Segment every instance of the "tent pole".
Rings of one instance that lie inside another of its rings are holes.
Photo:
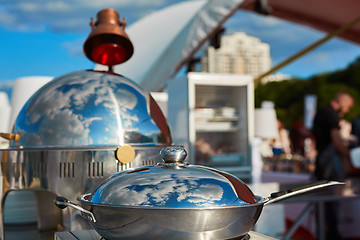
[[[268,75],[273,73],[283,67],[309,52],[326,42],[335,36],[336,36],[347,30],[360,21],[360,17],[358,17],[345,25],[328,34],[328,35],[314,43],[305,48],[287,59],[275,66],[273,68],[257,77],[254,80],[254,84],[256,84],[260,82],[262,78]]]

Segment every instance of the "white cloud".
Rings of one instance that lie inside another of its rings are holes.
[[[13,87],[14,83],[14,81],[9,81],[11,80],[7,81],[0,82],[0,88],[4,88]]]
[[[15,22],[16,18],[14,15],[9,13],[9,12],[2,8],[0,8],[0,23],[2,23],[4,25],[13,24],[11,23]]]
[[[0,27],[11,31],[26,32],[32,32],[51,31],[59,33],[71,33],[84,34],[86,37],[90,31],[89,22],[91,17],[95,18],[98,11],[104,8],[115,8],[119,13],[121,18],[125,17],[129,25],[144,16],[156,10],[183,1],[179,0],[112,0],[94,1],[82,0],[55,0],[51,1],[37,0],[28,1],[20,0],[5,0],[1,2],[0,15]],[[262,16],[258,14],[242,11],[238,11],[235,15],[228,20],[225,25],[228,31],[245,31],[249,36],[254,36],[271,45],[271,55],[275,64],[285,59],[323,36],[319,32],[312,30],[308,27],[294,24],[271,17]],[[62,47],[68,52],[69,56],[83,57],[82,47],[85,37],[71,42],[63,42]],[[337,49],[347,53],[352,57],[355,55],[353,46],[351,52],[340,48],[341,44],[337,45],[331,45],[332,50],[327,49],[325,50],[333,52]],[[316,61],[326,61],[325,56],[318,56]]]
[[[64,42],[62,45],[62,47],[64,47],[68,53],[69,56],[76,57],[83,57],[84,55],[83,49],[83,45],[86,39],[86,37],[83,37],[71,42]]]
[[[155,0],[151,1],[145,0],[124,0],[120,1],[116,0],[91,1],[85,0],[68,0],[46,1],[35,0],[31,1],[12,0],[7,2],[0,11],[0,26],[9,29],[17,31],[41,31],[48,28],[58,32],[70,32],[79,31],[83,32],[89,30],[89,25],[90,17],[96,17],[97,12],[105,8],[115,8],[119,13],[121,18],[126,17],[131,22],[141,17],[150,12],[167,5],[175,3],[174,1],[166,0]]]
[[[153,1],[145,0],[121,0],[123,1],[115,0],[110,0],[94,1],[82,0],[78,0],[79,5],[86,6],[92,8],[96,8],[100,9],[105,7],[103,6],[112,6],[113,8],[124,7],[124,8],[129,7],[136,7],[140,8],[153,7],[161,6],[162,5],[169,1],[163,0],[151,0]]]
[[[330,62],[331,60],[331,54],[327,52],[318,52],[311,55],[311,57],[310,59],[309,57],[307,62],[310,64],[326,64]]]

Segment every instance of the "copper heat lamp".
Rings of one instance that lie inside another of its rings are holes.
[[[112,71],[112,66],[122,63],[126,61],[132,56],[134,49],[132,43],[127,35],[124,30],[127,24],[124,17],[121,23],[118,17],[120,17],[116,10],[112,9],[104,9],[99,11],[97,15],[97,20],[95,24],[92,17],[90,23],[92,30],[84,44],[84,51],[86,56],[92,61],[96,63],[104,65],[109,66],[109,70]]]

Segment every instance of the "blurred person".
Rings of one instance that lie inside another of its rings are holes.
[[[351,133],[356,139],[355,143],[353,147],[359,147],[360,145],[360,116],[356,117],[351,123]]]
[[[349,167],[349,149],[343,140],[341,133],[340,121],[344,114],[348,113],[354,102],[353,97],[348,92],[342,91],[337,93],[327,106],[318,110],[314,118],[313,131],[315,139],[317,152],[318,152],[316,159],[316,168],[315,175],[318,180],[343,180]],[[331,159],[332,155],[336,158],[335,160]]]
[[[348,149],[355,147],[357,143],[357,137],[353,134],[352,133],[352,124],[349,122],[343,119],[341,119],[339,123],[340,129],[340,134],[345,144]]]
[[[317,154],[315,165],[315,177],[319,180],[344,180],[347,172],[350,166],[350,157],[348,145],[345,144],[341,136],[340,125],[340,121],[344,114],[348,112],[354,103],[354,99],[348,92],[340,91],[333,98],[327,106],[318,110],[315,116],[313,126],[313,132],[315,139]],[[337,229],[338,215],[338,204],[335,202],[327,202],[325,205],[326,221],[327,225],[326,240],[334,239],[339,240],[341,237]]]
[[[296,121],[294,122],[293,122],[291,127],[289,133],[291,144],[291,150],[293,154],[297,154],[300,155],[305,156],[305,152],[306,148],[305,143],[306,139],[311,138],[309,139],[313,138],[312,134],[311,133],[304,125],[302,121]]]
[[[202,138],[198,138],[195,143],[196,153],[196,161],[197,163],[206,162],[210,161],[210,156],[216,153],[216,152],[209,143]]]
[[[350,139],[351,137],[351,123],[345,120],[346,119],[341,119],[339,122],[340,130],[340,134],[343,139]]]
[[[282,122],[278,119],[277,120],[277,125],[278,133],[278,137],[271,140],[270,144],[272,148],[274,155],[289,154],[291,154],[290,141],[289,136],[287,131],[284,127]]]
[[[296,157],[303,160],[302,165],[305,171],[314,172],[315,166],[315,160],[317,153],[315,146],[315,140],[313,135],[309,129],[304,125],[303,121],[298,120],[293,122],[289,131],[289,135],[290,137],[292,154]]]

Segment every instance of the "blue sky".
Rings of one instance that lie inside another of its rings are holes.
[[[4,0],[0,9],[0,64],[1,68],[0,83],[11,82],[20,77],[29,76],[58,76],[75,71],[93,68],[93,63],[85,57],[82,51],[82,46],[90,31],[89,22],[91,17],[95,17],[97,12],[104,8],[115,8],[120,14],[121,18],[125,17],[129,25],[147,14],[167,6],[182,1],[166,0],[126,0],[118,1],[108,0],[98,1],[70,0],[45,1],[35,0],[29,1],[17,0]],[[227,33],[242,31],[252,36],[259,37],[262,42],[270,43],[273,65],[278,63],[324,36],[326,34],[305,27],[276,19],[242,11],[238,11],[235,15],[230,18],[225,25]],[[294,76],[304,78],[320,73],[332,71],[343,68],[360,56],[360,46],[340,39],[336,38],[279,71]]]

